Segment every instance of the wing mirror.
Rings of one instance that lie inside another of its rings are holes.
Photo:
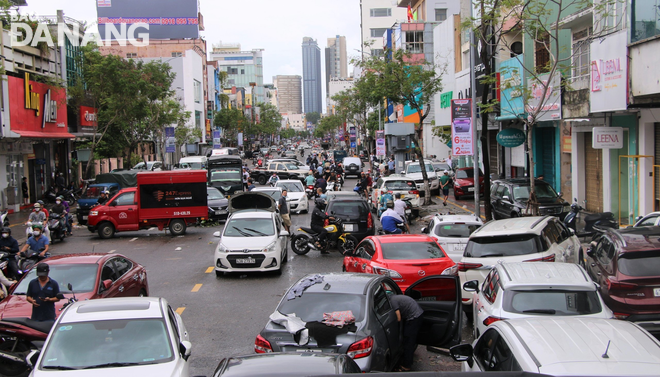
[[[472,281],[465,282],[463,285],[463,290],[467,291],[468,292],[474,292],[479,293],[479,284],[478,280],[470,280]]]
[[[221,237],[221,232],[219,231],[217,231],[213,233],[213,236],[216,237]]]
[[[452,358],[456,361],[462,362],[466,361],[471,368],[473,365],[473,348],[471,344],[460,344],[450,348],[450,353]]]
[[[424,227],[421,229],[421,233],[423,234],[427,233],[427,229],[428,228]]]
[[[114,201],[110,203],[109,206],[114,207],[118,206],[117,205],[117,203],[118,202]]]
[[[112,285],[112,280],[108,279],[104,280],[103,279],[102,286],[102,291],[105,291],[109,289]]]
[[[185,340],[180,342],[179,347],[179,351],[181,354],[183,359],[187,361],[191,354],[192,349],[192,345],[191,342]]]
[[[503,200],[505,200],[509,202],[511,202],[511,200],[509,196],[505,195],[504,197],[503,195]]]

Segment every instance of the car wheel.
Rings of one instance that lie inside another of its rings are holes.
[[[308,243],[310,242],[310,238],[307,235],[301,234],[294,236],[291,240],[291,245],[292,251],[298,255],[304,255],[308,253],[310,249]]]
[[[146,291],[145,289],[141,289],[139,292],[138,297],[146,297],[148,296]]]
[[[262,175],[258,177],[258,183],[261,185],[265,185],[267,181],[265,176]]]
[[[108,239],[113,237],[115,232],[114,226],[110,223],[108,222],[104,222],[99,226],[98,231],[99,237],[103,239]]]
[[[184,235],[186,231],[186,222],[180,219],[177,219],[170,222],[169,229],[172,236],[177,236]]]

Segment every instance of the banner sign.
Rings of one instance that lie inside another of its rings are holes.
[[[454,99],[451,101],[452,123],[452,155],[472,155],[473,153],[472,111],[472,106],[471,99]]]
[[[521,145],[525,142],[526,138],[525,134],[522,130],[514,128],[507,128],[500,131],[496,136],[497,143],[504,147],[511,148],[516,147]]]
[[[167,153],[175,153],[176,149],[175,140],[175,128],[173,127],[166,127],[165,130],[165,146],[166,144],[165,151]]]
[[[380,130],[381,131],[376,131],[376,155],[379,156],[386,156],[386,147],[385,142],[384,131]]]
[[[624,136],[622,127],[594,127],[592,130],[592,149],[619,149],[623,148],[623,136]]]
[[[542,107],[538,112],[536,119],[538,121],[545,121],[560,120],[562,111],[561,103],[560,73],[555,73],[551,79],[548,74],[538,76],[538,80],[532,79],[528,80],[528,88],[531,95],[527,105],[527,113],[535,112],[542,103]]]
[[[98,117],[97,113],[97,109],[90,107],[84,106],[80,106],[80,123],[81,127],[88,128],[96,128],[97,126]]]
[[[243,133],[241,132],[239,133],[238,134],[237,139],[238,146],[242,146],[244,141],[243,138]]]
[[[351,142],[355,142],[356,140],[356,127],[353,126],[349,128],[350,140]]]
[[[217,131],[213,131],[213,149],[218,149],[222,148],[221,139],[221,132],[216,130]]]
[[[627,32],[624,31],[601,38],[595,39],[590,46],[591,60],[590,112],[605,112],[623,110],[627,109],[628,68],[627,45]]]

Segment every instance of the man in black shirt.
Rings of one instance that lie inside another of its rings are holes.
[[[18,268],[17,263],[16,256],[19,251],[19,246],[17,241],[11,235],[11,229],[7,227],[2,229],[1,233],[0,244],[0,251],[2,251],[10,253],[8,260],[8,277],[18,281]]]
[[[283,221],[283,224],[288,233],[290,231],[291,222],[290,218],[288,205],[286,200],[287,194],[287,190],[282,190],[282,195],[280,199],[278,201],[278,209]]]
[[[422,323],[422,315],[424,311],[414,299],[405,295],[393,295],[389,297],[392,307],[395,311],[399,322],[403,322],[403,337],[402,341],[403,355],[401,362],[400,371],[409,371],[412,367],[414,352],[417,345],[417,336]]]
[[[58,283],[54,280],[49,278],[49,265],[45,263],[41,263],[36,266],[37,278],[32,280],[29,284],[26,294],[26,300],[33,305],[31,319],[37,321],[54,321],[56,317],[55,308],[55,302],[59,301],[57,294],[60,292]]]

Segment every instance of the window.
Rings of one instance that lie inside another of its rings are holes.
[[[442,22],[440,21],[445,21],[447,18],[447,9],[435,9],[435,21]]]
[[[238,74],[238,68],[236,68],[228,67],[227,69],[227,73],[230,74]]]
[[[405,33],[405,48],[407,52],[414,53],[424,53],[423,44],[423,31],[409,31]]]
[[[137,58],[137,53],[128,53],[127,52],[126,57],[129,59]]]
[[[391,8],[373,8],[371,9],[370,10],[370,17],[391,17]]]
[[[361,244],[360,244],[355,253],[355,257],[367,260],[371,260],[374,254],[374,250],[373,246],[370,242],[366,241]]]
[[[241,69],[241,74],[245,74],[245,69]]]
[[[132,267],[132,263],[124,258],[115,258],[114,261],[117,274],[120,277],[127,273]]]
[[[201,102],[202,94],[201,82],[194,80],[194,98],[196,103],[200,103]]]
[[[382,49],[372,49],[371,51],[371,55],[374,57],[379,57],[384,55],[384,50]]]
[[[128,192],[130,193],[125,193],[119,196],[115,200],[116,206],[121,206],[134,205],[135,201],[135,192]]]
[[[387,295],[382,287],[378,286],[374,295],[374,309],[377,315],[381,316],[387,313],[391,310],[391,306],[388,299],[387,300]]]
[[[573,34],[573,40],[572,75],[571,79],[574,84],[577,83],[583,84],[578,87],[574,89],[580,89],[587,88],[590,75],[590,69],[591,65],[590,58],[590,36],[592,33],[592,28],[588,28]]]
[[[182,57],[183,55],[183,53],[181,52],[172,52],[172,57]]]
[[[649,38],[660,34],[660,0],[632,0],[632,22],[631,42],[635,42]]]
[[[658,218],[658,216],[649,216],[638,224],[637,226],[654,226]]]
[[[373,38],[379,38],[383,37],[383,36],[388,29],[386,28],[371,28],[370,31],[370,36]]]
[[[550,50],[550,41],[549,36],[541,37],[541,38],[535,42],[536,47],[535,50],[535,65],[537,73],[545,73],[549,71],[550,57],[549,48]]]
[[[491,304],[495,302],[496,298],[500,288],[499,285],[499,276],[496,270],[494,268],[489,275],[484,281],[482,287],[484,296]]]
[[[103,266],[101,274],[101,281],[109,280],[114,281],[116,280],[118,276],[117,275],[113,266],[112,261],[109,261]]]
[[[613,260],[614,254],[615,249],[611,241],[607,237],[603,237],[597,249],[596,253],[596,257],[598,261],[601,265],[606,266]]]

